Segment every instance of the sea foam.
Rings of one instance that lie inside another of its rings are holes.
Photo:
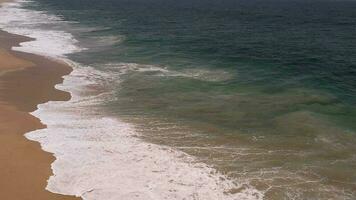
[[[256,199],[261,195],[255,190],[251,188],[246,189],[239,193],[233,194],[228,193],[233,189],[241,187],[241,185],[234,183],[218,173],[210,167],[202,163],[196,163],[193,157],[168,147],[147,143],[137,138],[137,133],[134,126],[114,118],[107,117],[100,112],[100,101],[110,94],[103,93],[95,96],[85,96],[81,95],[87,84],[96,84],[87,78],[87,69],[78,68],[70,75],[66,76],[63,84],[56,86],[60,90],[70,91],[72,95],[72,100],[65,102],[51,102],[40,105],[38,110],[33,113],[47,125],[47,129],[38,130],[25,135],[30,139],[40,142],[44,150],[53,153],[57,159],[52,166],[54,176],[50,177],[47,189],[53,192],[80,196],[84,199],[200,199],[208,200],[225,199]]]
[[[64,55],[74,53],[83,50],[76,45],[78,41],[69,33],[53,27],[44,31],[44,29],[48,28],[52,25],[57,25],[67,23],[60,18],[54,15],[50,15],[42,11],[36,11],[23,8],[21,5],[31,3],[31,1],[23,0],[7,3],[5,3],[0,9],[0,27],[4,30],[8,32],[25,36],[35,39],[35,41],[22,43],[20,47],[13,47],[14,50],[38,54],[51,57],[63,57]]]
[[[48,181],[47,190],[56,193],[77,196],[87,200],[131,200],[190,199],[214,200],[231,199],[239,200],[248,199],[260,199],[264,196],[255,189],[245,184],[230,180],[206,164],[197,162],[193,157],[170,147],[147,143],[137,137],[137,132],[134,125],[124,122],[119,119],[107,116],[100,108],[101,103],[107,98],[111,98],[110,92],[100,92],[92,93],[89,86],[98,85],[109,75],[88,66],[85,67],[66,58],[66,55],[82,50],[76,44],[77,42],[71,34],[63,31],[42,28],[47,24],[64,22],[59,18],[44,12],[34,11],[22,8],[22,4],[29,1],[20,1],[7,4],[0,9],[0,27],[10,32],[32,37],[37,40],[23,43],[16,50],[35,53],[62,60],[73,66],[73,72],[69,75],[65,76],[63,84],[57,85],[58,89],[70,92],[72,96],[71,101],[61,102],[49,102],[39,105],[37,110],[32,114],[40,119],[47,127],[46,129],[38,130],[25,134],[27,138],[39,142],[43,150],[54,154],[56,159],[52,165],[53,174]]]

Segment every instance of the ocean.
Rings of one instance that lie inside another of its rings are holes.
[[[0,28],[10,32],[32,37],[37,40],[24,43],[15,50],[35,53],[66,62],[75,69],[57,88],[70,92],[73,98],[67,102],[50,102],[40,105],[34,114],[49,127],[26,134],[27,138],[40,142],[43,149],[54,154],[56,161],[51,165],[54,175],[49,178],[47,189],[56,193],[80,196],[85,200],[136,199],[199,199],[203,200],[248,199],[285,200],[294,199],[325,199],[356,200],[356,1],[340,0],[151,0],[32,0],[20,0],[0,8]]]

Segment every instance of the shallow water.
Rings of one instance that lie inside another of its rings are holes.
[[[50,19],[45,23],[41,20],[25,23],[17,19],[19,24],[12,22],[12,31],[43,39],[38,42],[25,44],[19,49],[59,57],[65,57],[79,63],[78,68],[91,71],[78,76],[96,80],[85,87],[103,95],[95,96],[95,116],[119,120],[119,128],[123,124],[134,127],[134,138],[193,156],[193,163],[203,163],[223,174],[223,178],[238,184],[231,187],[221,187],[225,194],[233,195],[244,194],[244,198],[285,199],[356,199],[355,115],[356,85],[355,79],[356,61],[356,3],[352,1],[242,1],[177,1],[145,0],[124,1],[120,0],[87,1],[67,0],[62,1],[38,0],[22,4],[27,10],[18,10],[19,16],[32,16],[36,10],[34,19]],[[105,126],[100,126],[96,136],[117,130],[104,130]],[[207,185],[221,184],[226,182],[206,179]],[[43,45],[59,38],[63,39],[45,49]],[[90,105],[81,108],[83,113],[92,109]],[[127,133],[121,133],[111,138],[122,137]],[[182,198],[177,191],[175,199]],[[219,195],[218,199],[231,198]],[[19,25],[26,28],[18,30]]]

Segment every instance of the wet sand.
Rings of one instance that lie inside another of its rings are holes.
[[[48,178],[52,173],[50,166],[55,158],[49,153],[42,151],[38,143],[27,140],[24,135],[27,132],[38,129],[45,128],[45,125],[40,122],[41,121],[28,113],[36,110],[37,105],[49,101],[64,101],[70,99],[70,94],[62,91],[56,90],[53,85],[63,82],[62,76],[71,73],[71,68],[64,64],[55,62],[40,56],[12,51],[9,49],[19,43],[30,39],[0,31],[0,178],[0,200],[70,200],[79,198],[54,194],[45,190]]]

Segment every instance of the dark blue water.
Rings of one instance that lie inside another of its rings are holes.
[[[66,30],[74,34],[86,51],[69,56],[74,60],[113,74],[114,78],[120,79],[120,83],[113,84],[116,99],[106,103],[103,109],[142,127],[144,138],[152,142],[174,146],[200,158],[233,178],[247,180],[256,187],[266,191],[266,199],[356,199],[356,175],[354,171],[356,164],[356,120],[356,1],[256,0],[184,0],[180,1],[166,0],[84,0],[37,0],[38,4],[30,5],[35,9],[45,10],[61,16],[64,20],[78,22]]]

